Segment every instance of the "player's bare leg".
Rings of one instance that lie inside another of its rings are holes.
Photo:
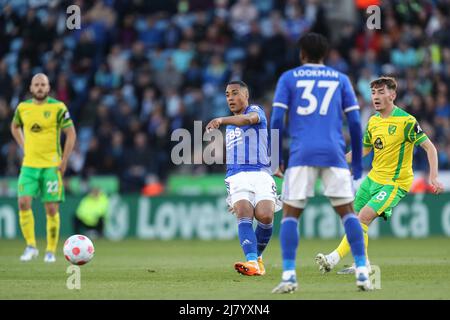
[[[371,207],[367,206],[364,206],[366,207],[363,207],[358,215],[358,219],[359,219],[361,223],[363,223],[367,225],[370,225],[374,219],[375,220],[378,216],[377,214]]]
[[[238,220],[238,231],[240,243],[247,260],[246,262],[236,262],[234,266],[235,270],[241,274],[249,276],[260,275],[259,266],[257,260],[257,242],[252,223],[254,216],[254,209],[251,203],[247,200],[241,200],[234,203],[233,210]]]
[[[295,267],[296,252],[298,245],[299,238],[298,231],[298,220],[304,208],[298,208],[285,203],[283,205],[283,216],[281,224],[280,237],[282,251],[283,267],[282,280],[272,291],[272,293],[291,293],[297,290],[298,286]],[[304,203],[300,206],[304,207]]]
[[[44,259],[44,261],[48,263],[52,263],[56,261],[55,254],[59,237],[60,222],[59,213],[59,202],[48,202],[44,204],[46,213],[47,223],[47,228],[46,226],[47,234],[47,244],[46,253]]]

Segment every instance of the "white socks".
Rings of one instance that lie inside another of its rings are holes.
[[[334,266],[338,264],[341,258],[340,257],[337,251],[336,250],[330,253],[330,254],[326,256],[329,262]]]
[[[282,276],[282,280],[285,281],[289,280],[293,275],[296,279],[296,271],[294,270],[286,270],[288,271],[283,271]]]

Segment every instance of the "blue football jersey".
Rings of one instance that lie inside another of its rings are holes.
[[[291,141],[288,167],[298,166],[339,167],[348,168],[345,158],[345,142],[342,131],[343,121],[342,113],[359,109],[356,96],[350,81],[347,76],[331,68],[321,64],[303,64],[305,65],[284,72],[278,81],[272,107],[286,108],[288,112],[288,130]]]
[[[226,126],[226,160],[227,168],[226,177],[245,171],[265,171],[270,173],[270,160],[268,152],[268,139],[267,120],[264,112],[262,108],[256,105],[250,105],[244,110],[243,114],[247,114],[251,112],[256,112],[259,116],[259,123],[240,127],[233,125]]]

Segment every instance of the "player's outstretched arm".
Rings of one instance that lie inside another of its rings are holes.
[[[427,139],[419,145],[424,149],[427,154],[428,161],[429,165],[429,179],[431,184],[434,188],[434,193],[438,194],[442,192],[443,192],[443,185],[438,180],[438,162],[437,151],[435,147],[432,142],[428,139]]]
[[[18,124],[14,122],[12,122],[11,125],[10,130],[11,128],[11,132],[15,140],[21,148],[23,151],[24,147],[24,139],[22,129],[22,127]]]
[[[242,126],[256,124],[260,122],[258,113],[254,112],[249,112],[251,113],[232,116],[216,118],[210,121],[206,127],[206,130],[209,131],[213,129],[217,129],[222,125],[229,125]]]
[[[63,129],[63,131],[66,136],[66,140],[65,142],[63,154],[60,167],[59,168],[60,171],[62,176],[63,176],[66,170],[69,157],[72,152],[75,145],[76,139],[76,132],[74,127],[73,125]]]
[[[372,150],[372,147],[363,147],[363,151],[362,156],[364,157],[368,155]],[[351,151],[346,154],[346,159],[347,163],[351,163],[352,161],[352,151]]]

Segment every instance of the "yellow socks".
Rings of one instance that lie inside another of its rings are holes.
[[[34,218],[33,213],[31,209],[27,210],[19,210],[19,221],[22,232],[28,246],[31,246],[36,247],[35,231],[34,226]]]
[[[36,247],[35,230],[35,226],[33,213],[31,209],[29,210],[19,210],[19,221],[22,232],[28,246]],[[46,251],[49,251],[55,253],[57,246],[59,237],[60,223],[60,217],[58,212],[53,216],[47,215],[47,221],[46,225],[47,235],[47,247]]]
[[[335,251],[338,252],[340,258],[342,258],[347,255],[350,251],[351,249],[347,239],[346,235],[345,235],[342,240],[338,247],[337,247]],[[368,230],[368,226],[360,222],[361,226],[363,230],[364,240],[365,249],[366,257],[368,257]]]
[[[345,234],[339,245],[336,249],[335,251],[337,251],[341,259],[349,253],[351,249],[346,236]]]
[[[368,225],[364,224],[360,222],[361,226],[363,230],[364,239],[364,243],[365,249],[366,259],[368,259],[368,243],[369,239],[368,234]]]
[[[51,216],[47,214],[47,221],[46,225],[47,237],[47,246],[46,251],[49,252],[55,253],[56,251],[57,246],[59,237],[60,223],[60,216],[58,211],[55,215]]]

